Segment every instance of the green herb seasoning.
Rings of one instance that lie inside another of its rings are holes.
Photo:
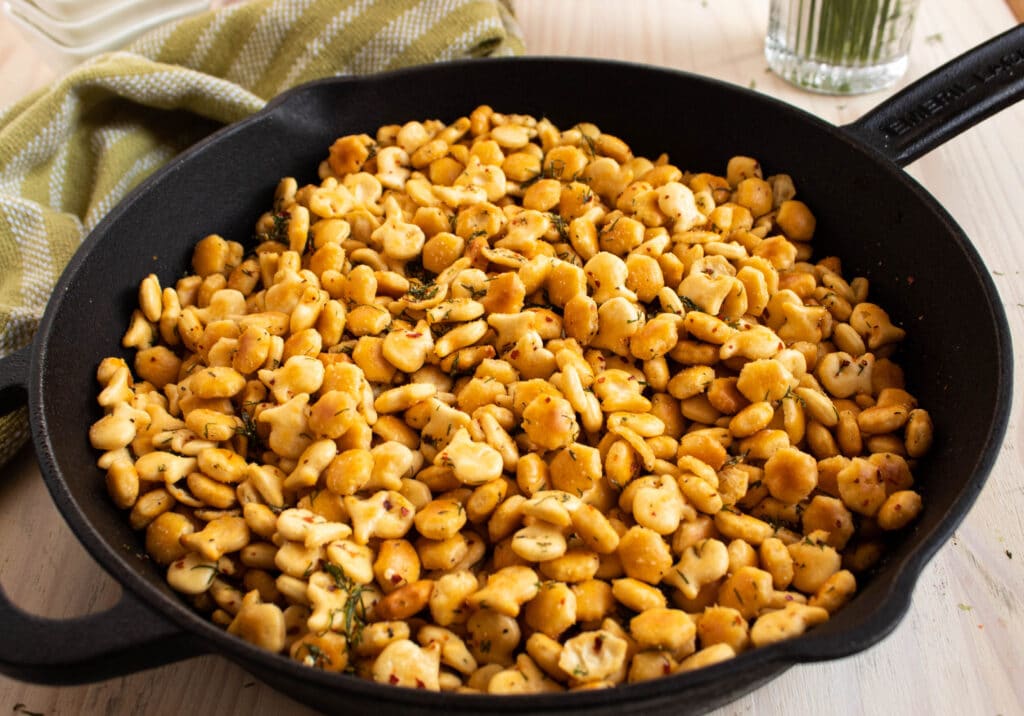
[[[408,293],[415,301],[424,301],[432,299],[437,293],[439,288],[436,284],[430,283],[412,284]]]
[[[367,623],[366,609],[363,600],[365,586],[357,583],[345,574],[343,568],[328,561],[324,566],[324,570],[333,578],[337,587],[346,592],[347,596],[342,612],[345,634],[349,645],[353,647],[357,646],[361,640],[363,630]],[[331,621],[333,625],[333,614]]]

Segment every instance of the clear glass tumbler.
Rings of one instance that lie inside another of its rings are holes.
[[[915,14],[920,0],[771,0],[765,54],[770,68],[784,79],[800,87],[827,94],[858,94],[882,89],[893,85],[906,72]]]

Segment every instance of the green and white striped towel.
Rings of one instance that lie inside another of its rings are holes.
[[[44,89],[0,112],[0,354],[5,356],[29,344],[60,273],[84,237],[127,192],[177,153],[218,127],[258,111],[269,98],[294,85],[325,76],[370,73],[415,64],[478,56],[520,54],[524,48],[514,17],[504,0],[253,0],[195,16],[152,31],[122,51],[98,56]],[[0,419],[0,463],[6,462],[28,437],[25,408]]]

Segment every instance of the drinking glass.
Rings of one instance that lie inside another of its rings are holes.
[[[879,90],[894,85],[907,70],[914,19],[920,0],[771,0],[765,54],[770,68],[784,79],[800,87],[827,94],[857,94]]]

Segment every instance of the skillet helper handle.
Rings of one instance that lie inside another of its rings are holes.
[[[28,376],[32,344],[0,359],[0,416],[5,415],[27,403],[27,392]]]
[[[11,602],[4,590],[0,588],[0,672],[21,680],[54,684],[87,683],[127,674],[190,657],[203,651],[195,642],[177,627],[158,616],[126,590],[116,605],[101,613],[68,619],[51,619],[27,613]],[[32,345],[0,359],[0,415],[7,414],[26,403]]]
[[[194,640],[175,626],[161,618],[127,592],[123,592],[119,602],[105,612],[69,619],[52,619],[29,614],[12,603],[0,587],[0,672],[20,680],[51,684],[67,684],[88,683],[128,674],[194,656],[201,652]]]
[[[859,119],[843,127],[844,131],[878,150],[899,166],[905,166],[958,134],[1024,97],[1024,23],[982,44],[937,69],[899,92]]]
[[[29,614],[12,603],[0,587],[0,632],[5,636],[0,642],[0,672],[20,680],[49,684],[73,684],[94,682],[140,671],[198,655],[202,651],[191,638],[175,626],[159,617],[125,591],[118,603],[105,612],[69,619],[52,619]]]

